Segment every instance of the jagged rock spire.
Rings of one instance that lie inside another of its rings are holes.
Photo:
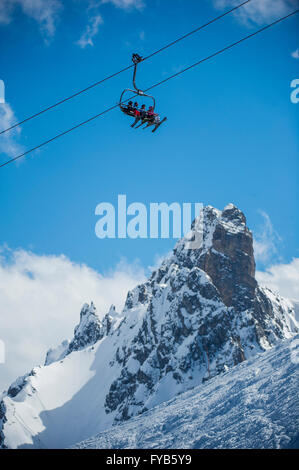
[[[227,307],[233,307],[239,311],[250,308],[253,304],[257,283],[255,279],[255,263],[253,249],[253,240],[252,235],[246,224],[246,219],[244,215],[238,208],[230,203],[221,213],[216,215],[215,226],[212,237],[211,246],[199,259],[198,265],[210,276],[214,284],[220,293],[222,300]]]
[[[103,324],[97,314],[95,305],[92,301],[90,305],[86,303],[83,306],[80,313],[80,320],[79,324],[75,327],[74,332],[74,336],[68,347],[68,354],[73,351],[81,349],[94,344],[104,336]]]

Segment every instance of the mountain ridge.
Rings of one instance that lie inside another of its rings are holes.
[[[158,405],[189,389],[202,384],[251,357],[274,346],[281,340],[290,338],[299,331],[292,303],[266,289],[259,287],[256,280],[252,236],[243,213],[232,203],[220,211],[207,205],[200,216],[191,225],[201,236],[201,245],[195,249],[190,249],[189,239],[185,237],[177,242],[172,252],[152,274],[147,281],[128,292],[124,308],[120,315],[113,307],[100,321],[93,304],[83,306],[73,339],[48,352],[44,367],[38,367],[14,383],[3,398],[0,407],[0,445],[10,447],[68,447],[115,424],[125,421]],[[56,394],[49,393],[52,388]]]

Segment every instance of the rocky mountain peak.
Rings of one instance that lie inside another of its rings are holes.
[[[239,225],[242,224],[246,224],[246,218],[244,214],[238,207],[231,203],[230,203],[223,209],[222,214],[222,218],[230,220],[235,220]]]
[[[113,317],[117,315],[118,315],[116,311],[116,307],[112,304],[109,310],[108,314]]]
[[[80,320],[79,324],[75,327],[74,332],[74,336],[68,347],[67,354],[73,351],[82,349],[95,343],[103,337],[105,333],[102,322],[97,314],[95,305],[91,301],[91,304],[84,304],[81,310],[80,315]]]
[[[159,269],[152,274],[152,279],[159,282],[172,264],[176,264],[181,268],[191,269],[197,267],[203,270],[210,278],[217,290],[223,303],[228,307],[233,307],[240,311],[250,307],[254,301],[257,284],[255,277],[255,265],[252,234],[246,225],[246,218],[242,211],[232,204],[229,204],[221,211],[211,206],[204,207],[200,215],[192,224],[192,232],[197,231],[200,236],[200,242],[197,248],[189,249],[189,240],[186,236],[177,243],[171,255],[164,261]]]
[[[80,319],[79,324],[75,327],[73,339],[71,341],[65,340],[58,346],[56,348],[52,348],[47,351],[45,362],[46,366],[61,360],[73,351],[79,350],[92,345],[105,336],[111,333],[114,328],[118,325],[121,319],[120,314],[116,312],[116,307],[112,304],[108,312],[101,321],[98,315],[96,307],[92,301],[91,304],[85,303],[82,307],[80,313]]]
[[[92,315],[96,316],[96,312],[97,312],[96,308],[92,300],[91,303],[92,304],[85,303],[82,307],[80,313],[80,324],[83,320],[84,322],[84,317],[86,317],[90,315]]]
[[[260,288],[255,279],[255,266],[252,235],[246,224],[245,215],[235,206],[230,204],[221,211],[207,205],[191,227],[202,235],[200,245],[194,249],[189,249],[186,237],[179,241],[172,252],[152,274],[149,280],[128,293],[124,310],[125,322],[133,329],[135,325],[136,311],[144,319],[138,333],[130,344],[120,344],[117,350],[116,360],[122,367],[119,378],[114,381],[106,398],[105,407],[107,413],[117,411],[117,420],[128,419],[134,410],[142,410],[136,397],[141,386],[147,398],[142,402],[143,410],[152,405],[152,393],[160,393],[170,398],[172,390],[183,388],[187,382],[190,386],[197,381],[204,381],[226,370],[260,351],[272,347],[278,340],[298,330],[288,319],[293,312],[282,298],[276,303],[268,291]]]

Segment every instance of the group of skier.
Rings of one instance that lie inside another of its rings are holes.
[[[148,126],[152,124],[157,124],[160,120],[159,115],[154,112],[154,107],[150,105],[147,111],[146,107],[143,103],[139,109],[138,101],[133,104],[133,102],[129,100],[128,106],[127,104],[126,109],[127,113],[135,117],[135,119],[131,127],[135,127],[136,124],[140,121],[141,121],[141,125],[147,122]]]

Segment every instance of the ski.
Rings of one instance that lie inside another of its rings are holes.
[[[146,126],[142,128],[145,129],[153,125],[154,125],[154,123],[150,121],[148,121]]]
[[[156,124],[154,129],[151,131],[154,132],[158,129],[161,124],[167,120],[167,117],[163,118],[160,122]]]
[[[144,124],[146,123],[144,121],[142,122],[137,126],[134,128],[136,129],[140,127]]]

